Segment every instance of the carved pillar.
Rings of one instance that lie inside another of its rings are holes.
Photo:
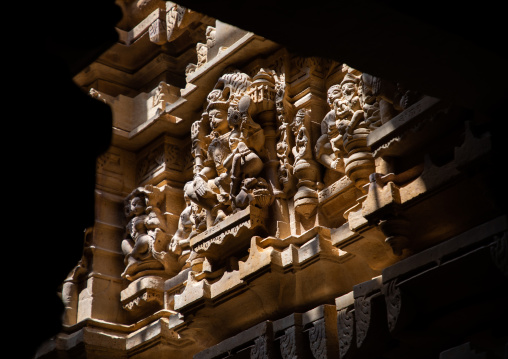
[[[282,187],[279,181],[278,171],[279,161],[277,157],[277,125],[275,95],[275,80],[273,74],[261,69],[256,76],[254,76],[252,84],[247,92],[254,103],[257,121],[263,128],[265,139],[264,167],[267,181],[270,183],[276,195],[282,191]],[[290,234],[289,224],[286,222],[289,215],[287,205],[284,200],[280,196],[276,196],[275,202],[272,208],[276,226],[276,236],[283,238]]]

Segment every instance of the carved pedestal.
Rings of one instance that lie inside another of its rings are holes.
[[[123,308],[128,311],[131,317],[139,319],[143,317],[154,313],[164,307],[164,278],[153,276],[144,276],[130,283],[127,288],[120,293],[120,298]]]
[[[196,254],[198,258],[206,258],[212,263],[216,263],[221,260],[239,253],[243,256],[246,254],[246,250],[249,246],[251,237],[258,234],[263,234],[265,213],[260,208],[253,206],[249,207],[229,216],[221,222],[211,227],[192,238],[190,244],[192,249]]]

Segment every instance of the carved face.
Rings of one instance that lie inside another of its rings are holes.
[[[292,127],[294,135],[297,136],[297,133],[298,135],[300,129],[303,125],[304,124],[305,112],[299,110],[292,124]]]
[[[354,83],[350,82],[347,82],[342,85],[342,92],[344,96],[346,99],[350,99],[355,95],[357,91],[357,87]]]
[[[223,134],[227,132],[229,128],[227,120],[227,113],[225,110],[221,109],[213,109],[208,112],[209,116],[210,126],[212,130],[218,132],[219,134]]]
[[[130,207],[130,213],[135,216],[138,216],[144,213],[145,207],[145,201],[140,197],[135,197],[131,200]]]
[[[327,101],[330,107],[334,107],[334,105],[340,98],[342,94],[341,88],[339,85],[335,85],[330,87],[327,93]]]

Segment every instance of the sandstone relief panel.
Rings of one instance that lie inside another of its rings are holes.
[[[395,84],[387,83],[347,66],[314,60],[298,59],[284,53],[269,66],[256,65],[244,70],[228,67],[223,71],[204,100],[202,113],[190,128],[193,177],[183,185],[182,193],[184,205],[174,230],[168,230],[167,216],[163,210],[175,199],[161,186],[147,185],[134,190],[126,200],[127,234],[122,244],[126,268],[122,276],[131,281],[146,276],[173,277],[184,269],[190,268],[189,283],[201,288],[200,280],[209,284],[227,277],[231,281],[240,268],[245,272],[246,263],[256,263],[260,253],[272,253],[277,242],[276,256],[293,243],[300,246],[313,239],[340,260],[344,253],[331,245],[330,235],[317,235],[316,229],[339,227],[359,214],[368,191],[369,177],[375,170],[374,156],[367,143],[366,136],[416,101],[419,96]],[[372,257],[386,256],[390,249],[383,239],[381,230],[374,224],[379,241]],[[182,308],[182,298],[196,298],[195,290],[188,286],[176,302]],[[199,46],[213,46],[213,28],[208,27],[208,43]],[[197,66],[202,66],[206,62],[205,53]],[[150,173],[145,160],[139,164]],[[184,149],[179,148],[179,158],[183,158]]]

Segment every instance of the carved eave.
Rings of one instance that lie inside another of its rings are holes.
[[[213,88],[217,80],[226,68],[233,65],[237,66],[248,61],[254,57],[266,56],[280,48],[280,45],[249,32],[243,31],[243,35],[230,46],[218,52],[216,56],[206,62],[203,66],[199,67],[192,73],[187,76],[187,85],[181,92],[181,99],[170,106],[166,109],[166,113],[176,117],[182,118],[191,113],[195,113],[200,116],[203,109],[203,103],[206,103],[206,97]],[[236,27],[229,31],[236,31]]]
[[[250,238],[257,234],[262,235],[267,232],[264,225],[266,216],[260,208],[253,206],[249,207],[227,217],[217,225],[212,226],[203,232],[198,234],[192,238],[190,243],[191,247],[199,256],[203,256],[212,261],[216,261],[222,258],[227,258],[240,252],[247,249],[250,243]]]
[[[437,114],[446,110],[450,106],[443,101],[432,97],[426,96],[411,106],[371,133],[368,137],[367,143],[373,152],[375,157],[382,156],[400,156],[411,152],[426,143],[436,135],[435,131],[444,132],[449,128],[441,126],[443,123],[440,118],[436,118]],[[407,142],[404,138],[408,138]]]
[[[422,357],[432,357],[439,353],[451,336],[459,338],[477,328],[499,320],[501,315],[501,324],[506,318],[505,303],[508,299],[507,234],[507,218],[503,216],[489,221],[445,242],[386,268],[381,275],[353,286],[353,290],[335,299],[335,305],[321,305],[307,311],[296,312],[275,321],[268,320],[254,326],[199,353],[194,357],[202,359],[217,359],[227,355],[237,355],[247,348],[252,351],[261,349],[269,357],[293,358],[298,357],[326,358],[330,356],[344,358],[371,357],[379,353],[395,350],[400,357],[409,357],[414,354],[414,345],[421,342],[422,329],[426,327],[425,346],[418,347]],[[441,283],[429,291],[428,283]],[[482,316],[471,316],[470,313],[481,311]]]
[[[351,286],[377,274],[365,266],[365,262],[360,258],[339,250],[330,243],[329,230],[317,227],[299,236],[292,236],[283,240],[273,237],[251,237],[248,257],[238,262],[238,269],[225,272],[217,278],[204,278],[199,280],[196,274],[190,273],[186,285],[181,294],[175,295],[175,309],[186,317],[198,318],[207,317],[207,321],[197,324],[190,322],[188,329],[192,329],[196,325],[207,333],[213,333],[215,339],[224,338],[265,318],[265,313],[277,316],[293,312],[298,308],[311,306],[318,303],[332,301],[337,296],[348,291]],[[241,317],[236,316],[232,322],[231,317],[237,307],[243,308]],[[282,290],[286,299],[282,302],[278,300]],[[327,282],[325,287],[321,281],[315,281],[316,276]]]
[[[186,9],[183,14],[183,18],[172,26],[178,29],[170,35],[166,17],[175,4],[171,2],[159,1],[149,1],[134,10],[135,4],[120,4],[123,8],[124,18],[117,26],[118,42],[104,53],[86,69],[76,76],[73,80],[80,86],[88,88],[93,87],[100,91],[115,96],[121,94],[129,96],[134,96],[140,92],[149,91],[161,81],[166,81],[180,87],[185,86],[185,68],[187,64],[193,61],[196,55],[195,43],[204,40],[206,27],[215,23],[215,19],[203,15]]]
[[[118,64],[106,64],[117,58],[122,58],[121,54],[114,55],[110,61],[99,60],[73,79],[81,86],[96,89],[113,109],[113,130],[112,145],[130,151],[137,151],[164,132],[174,137],[182,137],[189,133],[191,124],[199,118],[208,94],[224,69],[231,65],[245,63],[248,59],[258,56],[266,56],[277,50],[281,46],[254,34],[227,25],[223,31],[237,34],[238,39],[234,43],[218,52],[213,58],[187,77],[187,85],[181,90],[174,86],[185,86],[175,75],[159,76],[155,82],[151,74],[150,83],[140,83],[147,80],[146,73],[162,73],[180,64],[180,73],[184,73],[184,68],[191,60],[192,54],[188,55],[183,54],[177,59],[165,53],[160,54],[137,70],[117,69]],[[160,81],[165,81],[176,89],[174,100],[159,108],[153,108],[151,104]],[[126,93],[106,86],[104,81],[122,85],[129,89]],[[123,51],[128,51],[124,57],[132,57],[130,48],[123,49],[121,45],[117,45]],[[139,40],[130,46],[134,46],[147,35],[143,35]],[[133,109],[146,109],[139,111],[133,112]],[[151,51],[159,52],[158,48]],[[150,47],[152,43],[145,45]],[[151,50],[145,49],[142,52]]]
[[[429,323],[438,332],[439,320],[434,322],[433,314],[440,308],[460,302],[448,315],[452,317],[460,318],[462,312],[467,311],[468,302],[462,299],[480,295],[484,304],[481,306],[484,318],[495,313],[502,300],[508,296],[507,287],[508,273],[506,263],[508,243],[507,233],[508,223],[506,216],[501,216],[473,228],[443,243],[419,253],[384,270],[382,275],[383,281],[383,292],[386,298],[386,306],[389,331],[397,337],[416,329],[409,326],[416,320]],[[471,321],[465,322],[453,320],[456,330],[464,331],[477,324]],[[422,283],[441,283],[432,291],[424,291]],[[457,275],[457,268],[461,268],[459,277]]]
[[[368,140],[380,165],[379,170],[387,172],[372,175],[367,198],[363,203],[361,214],[371,223],[379,223],[387,238],[391,236],[401,242],[396,244],[416,252],[449,238],[499,214],[501,209],[499,205],[487,198],[484,194],[492,190],[486,186],[491,164],[489,158],[492,148],[489,135],[478,133],[473,122],[468,121],[468,114],[432,98],[424,98],[393,119],[370,134]],[[455,198],[467,198],[466,202],[456,202]],[[413,159],[411,163],[403,163],[408,156]],[[432,229],[428,229],[428,220],[433,223]],[[432,143],[425,146],[425,152],[422,151],[423,143]],[[478,213],[476,208],[482,208],[482,213]],[[404,168],[397,171],[397,166]]]

